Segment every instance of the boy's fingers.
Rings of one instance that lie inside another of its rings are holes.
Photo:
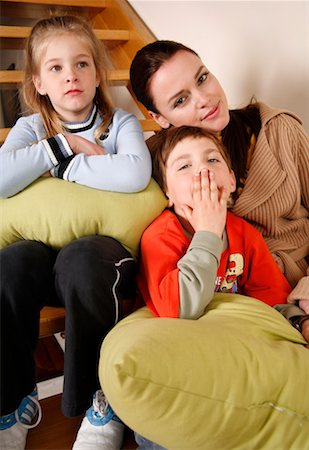
[[[198,201],[199,200],[201,199],[201,175],[200,173],[196,173],[194,176],[193,181],[193,187],[192,191],[193,195],[193,199]]]
[[[216,182],[215,179],[214,173],[210,171],[209,174],[209,180],[210,196],[211,200],[217,200],[218,198],[218,187]]]

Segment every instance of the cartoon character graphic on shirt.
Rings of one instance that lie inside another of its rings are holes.
[[[238,253],[230,255],[225,276],[219,288],[219,292],[227,292],[236,293],[238,292],[237,277],[243,273],[244,265],[244,260],[243,255]]]

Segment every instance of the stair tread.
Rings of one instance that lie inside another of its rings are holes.
[[[9,83],[7,84],[14,83],[22,83],[24,74],[23,70],[0,70],[0,84]],[[118,69],[116,70],[110,70],[108,73],[108,80],[111,84],[120,82],[126,84],[129,80],[129,69]]]
[[[27,38],[30,34],[32,27],[26,26],[0,26],[0,38]],[[95,32],[100,40],[130,40],[130,30],[121,30],[99,29],[94,29]]]
[[[93,7],[101,9],[104,9],[106,6],[106,0],[0,0],[4,3],[20,3],[29,4],[50,5],[69,6],[82,7]]]

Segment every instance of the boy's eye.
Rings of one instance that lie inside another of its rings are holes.
[[[188,162],[187,164],[183,164],[183,165],[179,167],[178,171],[184,170],[190,167],[190,165]]]

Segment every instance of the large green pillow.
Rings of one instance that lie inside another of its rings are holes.
[[[102,346],[99,371],[102,387],[113,409],[128,426],[142,435],[168,449],[247,450],[307,450],[309,446],[309,350],[304,347],[305,342],[301,334],[278,312],[262,302],[244,296],[229,294],[216,294],[205,314],[198,320],[155,318],[147,308],[140,309],[117,324],[106,337]]]
[[[153,178],[146,189],[137,193],[124,194],[98,190],[54,178],[40,178],[15,196],[0,200],[0,248],[21,239],[27,239],[40,241],[56,249],[60,249],[71,241],[84,236],[97,234],[110,236],[122,243],[131,253],[136,256],[141,235],[145,229],[163,210],[167,204],[166,198]]]

